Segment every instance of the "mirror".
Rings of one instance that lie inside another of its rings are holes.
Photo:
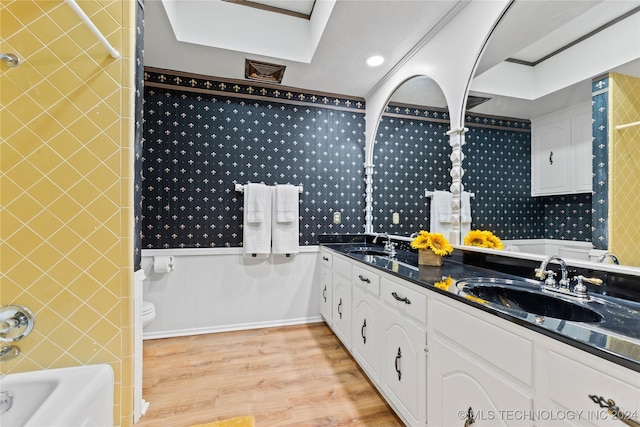
[[[449,173],[451,163],[449,137],[446,133],[450,128],[449,116],[444,95],[436,82],[427,76],[415,76],[402,83],[392,94],[380,119],[373,148],[373,188],[372,201],[373,231],[406,236],[418,231],[430,229],[430,199],[425,195],[425,191],[444,190],[448,191],[451,184]]]
[[[624,126],[640,121],[640,100],[637,95],[640,90],[640,1],[550,1],[515,1],[496,27],[481,58],[471,86],[467,118],[471,113],[487,114],[495,118],[482,129],[472,128],[466,135],[463,185],[466,190],[474,193],[472,229],[486,229],[492,231],[505,241],[508,250],[541,255],[557,254],[565,258],[595,262],[600,255],[609,251],[615,254],[623,265],[640,266],[640,252],[637,248],[637,222],[630,217],[635,208],[636,182],[640,181],[640,169],[625,160],[639,154],[633,146],[640,136],[640,126]],[[608,155],[617,159],[615,168]],[[607,123],[607,112],[613,121]],[[554,175],[558,168],[563,174]]]

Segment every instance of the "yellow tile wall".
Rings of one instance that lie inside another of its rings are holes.
[[[621,263],[627,265],[640,266],[640,229],[638,222],[638,214],[640,210],[640,126],[636,126],[618,130],[614,128],[619,125],[640,121],[640,79],[617,73],[610,73],[609,120],[610,125],[609,136],[609,171],[610,175],[609,208],[609,250],[620,258]]]
[[[0,4],[0,52],[17,54],[22,63],[14,69],[0,63],[0,305],[19,304],[29,307],[36,315],[35,329],[29,336],[17,343],[21,350],[19,358],[1,363],[0,372],[6,373],[100,363],[110,363],[116,375],[114,417],[116,423],[127,427],[132,421],[133,335],[132,301],[133,271],[133,191],[133,122],[135,6],[134,0],[78,0],[79,4],[122,57],[114,59],[69,6],[61,0],[26,1],[2,0]]]

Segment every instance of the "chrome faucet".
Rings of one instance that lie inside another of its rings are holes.
[[[550,291],[557,292],[584,300],[588,300],[590,298],[587,291],[587,288],[584,282],[596,285],[601,285],[603,281],[597,278],[587,278],[579,274],[571,279],[577,282],[572,291],[570,288],[570,281],[567,276],[567,266],[565,261],[558,256],[552,255],[543,260],[539,268],[535,269],[535,276],[544,282],[543,288]],[[557,274],[551,270],[547,270],[548,263],[553,260],[557,261],[560,265],[562,277],[557,284],[554,278]]]
[[[385,253],[387,253],[390,258],[394,258],[395,257],[397,253],[394,245],[389,234],[385,232],[386,233],[378,234],[374,237],[373,241],[374,245],[377,241],[378,237],[383,237],[387,239],[385,243],[384,249],[383,249]]]
[[[555,289],[568,290],[569,284],[567,266],[565,261],[561,258],[555,255],[553,255],[544,259],[541,264],[540,267],[535,270],[535,276],[541,280],[544,280],[544,283],[547,288]],[[561,274],[562,274],[561,278],[557,283],[554,278],[557,274],[552,270],[547,270],[548,263],[553,260],[557,261],[560,265]]]
[[[604,262],[606,258],[610,258],[613,262],[614,264],[618,265],[620,264],[618,259],[614,254],[607,252],[599,257],[597,260],[598,263],[602,263]]]

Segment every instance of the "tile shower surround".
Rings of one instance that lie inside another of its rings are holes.
[[[304,190],[300,197],[300,245],[315,245],[320,234],[343,233],[360,233],[364,231],[364,100],[227,81],[215,78],[147,68],[145,74],[143,176],[142,248],[239,247],[242,242],[242,194],[234,191],[234,183],[258,182],[302,185]],[[591,241],[591,195],[530,198],[530,121],[468,114],[466,119],[469,130],[464,148],[468,169],[464,181],[466,189],[477,194],[473,202],[473,228],[491,229],[504,239],[547,238]],[[430,200],[423,197],[424,190],[446,189],[451,185],[448,170],[448,116],[443,110],[396,106],[387,110],[379,127],[374,155],[374,207],[387,202],[386,211],[374,211],[374,225],[385,224],[388,231],[407,234],[428,227]],[[402,228],[391,224],[391,212],[401,212]],[[333,225],[332,214],[341,211],[342,224]],[[474,167],[497,159],[501,162],[491,167]]]

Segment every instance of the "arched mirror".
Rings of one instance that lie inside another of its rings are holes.
[[[464,187],[476,195],[472,203],[472,228],[492,231],[505,241],[506,250],[543,255],[557,254],[565,258],[596,262],[607,253],[614,254],[621,264],[640,267],[640,229],[637,225],[637,193],[640,189],[640,150],[640,49],[640,1],[548,1],[515,1],[498,24],[489,40],[471,84],[466,122],[474,124],[477,116],[485,117],[465,135]],[[610,263],[614,257],[607,255],[603,260]]]
[[[438,190],[448,191],[451,184],[449,172],[451,163],[450,158],[451,149],[446,132],[451,128],[444,94],[436,82],[427,76],[416,76],[407,80],[393,92],[379,121],[373,151],[372,203],[373,231],[407,236],[420,230],[431,230],[431,197],[426,194]]]

